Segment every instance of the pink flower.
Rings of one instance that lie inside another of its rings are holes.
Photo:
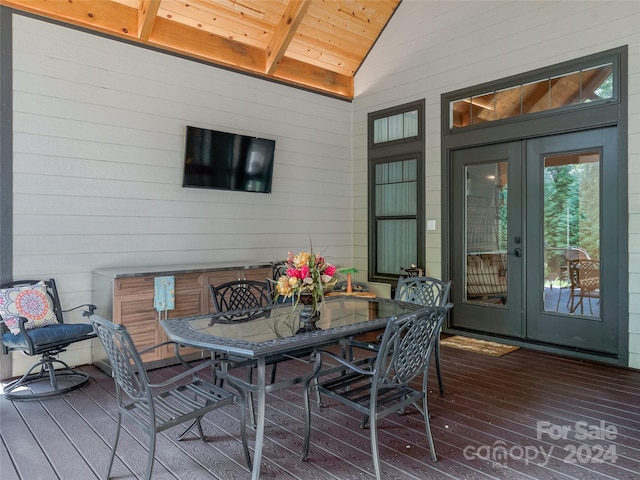
[[[300,278],[304,279],[310,276],[310,270],[308,266],[306,265],[304,265],[300,267],[300,272],[301,276]]]
[[[329,264],[326,268],[323,273],[328,276],[332,277],[335,275],[336,271],[336,267],[333,265]]]
[[[287,276],[297,278],[303,278],[300,271],[297,268],[291,267],[289,268],[288,268],[286,272]]]

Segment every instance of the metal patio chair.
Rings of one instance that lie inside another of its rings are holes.
[[[214,309],[215,316],[211,323],[241,323],[267,317],[270,312],[269,308],[272,303],[272,297],[268,282],[240,279],[217,285],[208,285]],[[251,383],[253,375],[254,361],[246,358],[229,355],[222,356],[214,354],[214,360],[228,362],[236,367],[247,366],[248,381]],[[253,398],[250,393],[249,398],[250,422],[255,427],[255,415],[253,405]],[[275,382],[277,360],[271,363],[271,383]],[[222,379],[219,384],[222,385]]]
[[[599,261],[589,259],[587,260],[576,260],[568,262],[570,286],[570,303],[569,312],[574,314],[579,306],[582,314],[584,313],[584,300],[587,299],[589,303],[590,313],[593,314],[593,307],[591,303],[592,299],[600,300],[600,265]]]
[[[570,246],[562,249],[561,262],[558,275],[559,280],[570,284],[567,286],[561,286],[559,287],[556,311],[560,311],[560,303],[563,290],[569,289],[569,297],[566,303],[568,308],[571,312],[571,303],[573,298],[571,282],[572,282],[570,267],[570,263],[578,261],[591,260],[589,253],[583,248],[574,246]]]
[[[251,462],[246,438],[245,417],[245,401],[242,392],[238,398],[232,393],[202,379],[196,374],[201,370],[212,367],[216,360],[204,362],[160,383],[152,384],[144,367],[140,354],[155,348],[163,347],[174,342],[166,342],[138,352],[125,326],[113,323],[93,314],[91,321],[109,358],[115,383],[118,407],[117,418],[117,430],[111,454],[108,470],[105,479],[109,478],[117,448],[124,417],[136,423],[150,438],[149,454],[144,478],[150,480],[154,462],[157,434],[169,428],[191,421],[190,425],[177,439],[182,440],[194,427],[198,429],[199,439],[207,441],[202,429],[201,420],[206,413],[218,408],[233,404],[236,397],[240,402],[240,426],[245,458],[251,470]],[[176,354],[179,358],[178,345],[174,343]]]
[[[437,460],[430,424],[427,401],[427,391],[429,363],[436,344],[436,339],[449,309],[435,306],[389,320],[386,327],[376,356],[352,362],[346,360],[341,356],[322,350],[314,352],[314,375],[304,383],[305,425],[302,459],[307,460],[309,450],[311,422],[310,391],[313,385],[321,394],[357,411],[369,418],[371,446],[376,479],[380,480],[381,475],[377,431],[378,420],[392,413],[405,412],[406,407],[414,405],[423,416],[432,460]],[[338,366],[322,370],[324,357],[330,357]],[[422,376],[422,388],[417,389],[411,386],[412,379]]]
[[[3,397],[12,400],[28,400],[44,398],[69,392],[81,387],[89,382],[89,375],[81,370],[75,369],[56,357],[74,343],[95,338],[92,325],[88,323],[65,323],[63,314],[84,307],[83,317],[91,315],[97,307],[89,304],[81,305],[68,310],[62,310],[55,280],[23,280],[11,282],[0,285],[0,319],[4,354],[14,351],[19,351],[29,356],[40,357],[38,362],[33,365],[22,377],[11,382],[3,388]]]
[[[449,301],[452,285],[451,281],[446,281],[427,276],[410,276],[410,277],[399,278],[395,293],[394,300],[401,301],[427,306],[438,306],[450,308],[453,306]],[[434,354],[440,394],[444,394],[444,388],[440,366],[440,334],[438,334],[436,340],[435,350]],[[378,342],[364,342],[353,339],[349,347],[357,347],[375,351],[379,348]]]

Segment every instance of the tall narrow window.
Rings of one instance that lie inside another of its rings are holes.
[[[375,281],[394,282],[401,273],[401,268],[415,265],[419,268],[424,268],[425,257],[424,246],[424,142],[424,101],[421,101],[369,114],[369,278]]]

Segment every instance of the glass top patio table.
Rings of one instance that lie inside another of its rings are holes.
[[[327,298],[320,310],[320,319],[316,324],[317,330],[300,332],[299,313],[303,305],[297,306],[295,312],[290,303],[278,304],[265,308],[244,311],[265,310],[265,316],[251,321],[225,322],[224,318],[229,312],[161,320],[161,324],[170,339],[184,345],[236,355],[251,359],[286,354],[319,346],[338,343],[341,339],[362,333],[383,328],[389,319],[418,310],[418,305],[386,299],[378,299],[336,296]]]
[[[277,304],[267,308],[263,317],[254,320],[234,323],[224,321],[225,313],[160,320],[161,324],[170,339],[180,344],[254,360],[257,373],[255,381],[242,379],[227,372],[228,362],[223,362],[219,374],[229,384],[241,392],[250,392],[257,396],[254,455],[251,480],[260,479],[261,459],[264,436],[266,393],[301,383],[312,374],[311,368],[309,374],[266,384],[266,364],[268,360],[294,358],[320,347],[337,344],[352,336],[384,328],[390,319],[419,310],[419,305],[385,299],[378,299],[338,296],[325,299],[315,331],[300,331],[299,312],[303,305],[297,306],[294,312],[291,303]]]

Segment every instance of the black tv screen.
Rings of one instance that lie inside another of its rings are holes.
[[[275,140],[266,139],[188,126],[186,134],[183,187],[207,188],[267,193],[271,193]]]

